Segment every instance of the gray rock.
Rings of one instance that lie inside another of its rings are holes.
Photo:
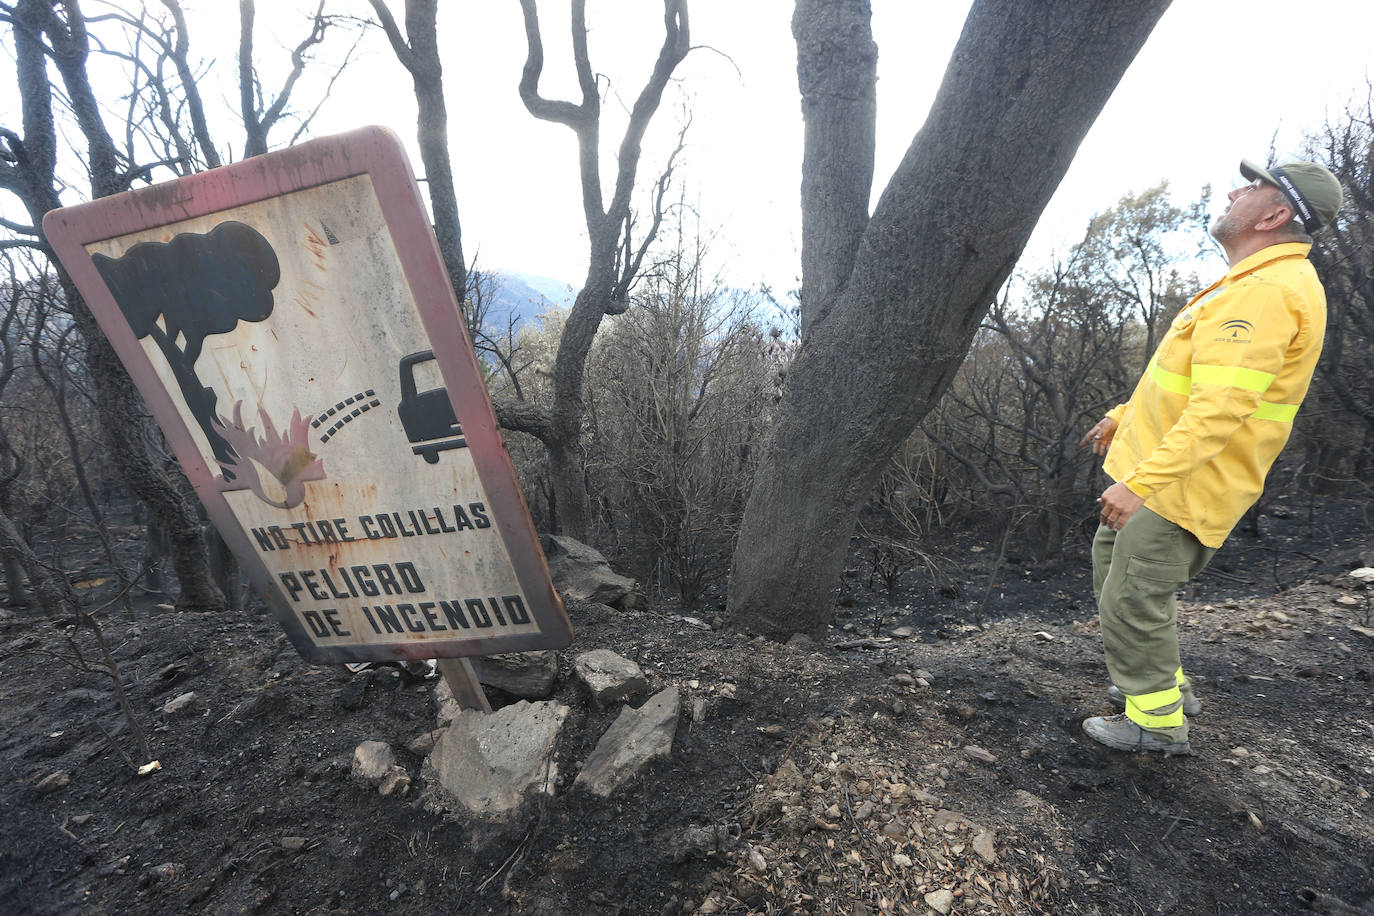
[[[986,862],[993,865],[997,860],[997,855],[995,849],[995,830],[985,829],[976,835],[972,844],[974,851]]]
[[[547,535],[541,540],[555,587],[568,598],[605,604],[621,610],[643,609],[645,601],[634,580],[615,573],[603,555],[588,545],[569,537]]]
[[[424,767],[424,774],[437,788],[431,800],[462,814],[502,821],[518,813],[526,801],[541,792],[552,794],[558,773],[553,757],[558,737],[571,708],[552,701],[533,703],[521,701],[489,714],[467,711],[457,717],[440,738]]]
[[[434,693],[437,723],[442,728],[447,727],[461,714],[462,708],[456,700],[446,679],[440,678],[435,686]]]
[[[166,881],[174,881],[185,875],[186,867],[183,863],[167,862],[149,868],[140,876],[139,883],[143,888],[155,883]]]
[[[351,769],[352,776],[374,784],[380,783],[396,764],[396,758],[390,745],[381,741],[371,740],[360,743],[355,749]]]
[[[427,756],[433,751],[439,738],[443,733],[443,729],[434,729],[411,740],[406,746],[407,751],[422,757]]]
[[[169,717],[194,709],[199,703],[198,695],[193,691],[180,695],[167,702],[162,708],[163,715]]]
[[[953,908],[954,899],[952,891],[945,889],[941,889],[924,894],[925,903],[932,909],[941,914],[949,914]]]
[[[577,655],[573,667],[577,676],[586,686],[596,708],[604,708],[614,703],[638,701],[648,695],[648,682],[640,666],[608,649],[599,649]]]
[[[653,696],[639,709],[626,708],[601,738],[578,774],[574,786],[605,798],[630,782],[652,761],[670,755],[682,702],[677,687],[670,687]]]
[[[545,699],[551,695],[558,671],[557,653],[552,650],[539,651],[471,658],[470,662],[480,682],[524,699]]]
[[[64,770],[59,770],[45,777],[36,784],[36,789],[40,795],[46,795],[66,787],[71,784],[71,776],[69,772]]]
[[[293,836],[284,836],[279,841],[279,845],[285,852],[297,852],[302,850],[307,844],[307,840],[305,837]]]
[[[968,757],[975,760],[986,763],[995,763],[997,759],[995,755],[983,748],[975,745],[968,745],[963,748],[963,753]]]
[[[705,826],[688,827],[669,835],[665,843],[669,855],[674,863],[680,863],[692,857],[730,850],[740,842],[741,834],[741,825],[737,823],[719,823]]]

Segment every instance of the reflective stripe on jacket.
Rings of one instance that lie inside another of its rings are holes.
[[[1108,413],[1119,425],[1105,460],[1105,472],[1145,499],[1150,509],[1194,534],[1205,546],[1218,547],[1262,491],[1265,475],[1287,441],[1297,409],[1307,391],[1320,354],[1326,322],[1326,295],[1307,256],[1310,244],[1286,243],[1268,247],[1236,264],[1221,280],[1194,297],[1173,321],[1128,402]]]

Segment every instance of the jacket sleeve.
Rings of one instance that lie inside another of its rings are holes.
[[[1207,463],[1223,449],[1234,432],[1256,411],[1264,394],[1283,367],[1285,355],[1301,330],[1301,304],[1296,293],[1275,282],[1249,277],[1216,296],[1199,318],[1193,333],[1190,384],[1187,403],[1175,424],[1125,481],[1126,486],[1144,499],[1180,480]]]

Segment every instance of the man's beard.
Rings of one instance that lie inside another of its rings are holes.
[[[1229,209],[1214,219],[1209,227],[1209,233],[1218,243],[1224,243],[1234,238],[1237,233],[1237,228],[1229,219]]]

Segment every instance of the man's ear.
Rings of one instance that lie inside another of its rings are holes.
[[[1292,220],[1295,215],[1294,209],[1285,202],[1276,202],[1269,207],[1255,224],[1255,229],[1259,231],[1271,231],[1281,227]]]

